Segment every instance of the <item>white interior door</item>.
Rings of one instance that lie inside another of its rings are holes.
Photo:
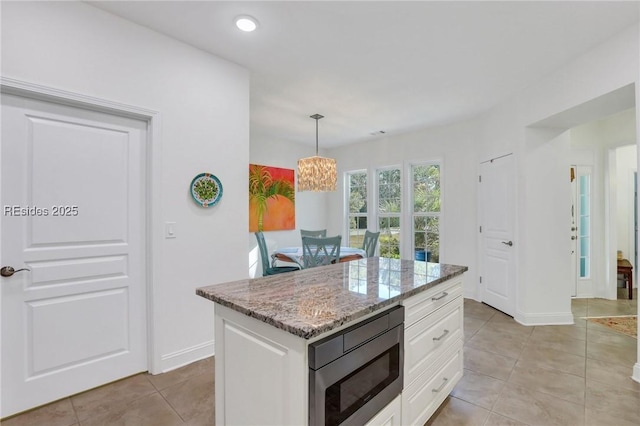
[[[4,417],[147,369],[146,318],[144,171],[146,122],[10,95],[2,95],[1,196],[2,203],[0,263],[4,266],[30,269],[0,279],[1,301],[2,399],[0,416]]]
[[[483,302],[512,316],[515,314],[515,243],[513,237],[515,202],[515,193],[513,155],[509,155],[481,163],[480,172],[479,194],[480,198],[479,206],[481,251],[480,256],[480,271],[481,275],[480,294]]]

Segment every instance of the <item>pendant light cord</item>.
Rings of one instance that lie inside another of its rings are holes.
[[[314,119],[316,120],[316,156],[318,156],[318,124],[319,118]]]

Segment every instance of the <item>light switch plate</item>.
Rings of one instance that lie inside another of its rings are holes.
[[[165,222],[165,238],[167,239],[171,239],[176,238],[176,222]]]

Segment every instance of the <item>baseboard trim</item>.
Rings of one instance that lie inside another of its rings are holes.
[[[570,325],[574,324],[574,318],[571,312],[541,313],[525,313],[521,311],[517,311],[514,319],[522,325],[531,326],[554,325]]]
[[[633,380],[640,383],[640,363],[636,363],[634,366],[633,370],[633,374],[631,377]]]
[[[194,362],[213,356],[215,352],[214,339],[200,344],[171,353],[162,356],[160,362],[160,372],[163,373],[179,368]]]

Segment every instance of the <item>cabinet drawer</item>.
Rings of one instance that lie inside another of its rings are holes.
[[[404,425],[424,425],[452,390],[463,375],[463,359],[462,340],[459,340],[439,358],[435,373],[431,369],[423,374],[402,392],[402,420]]]
[[[366,426],[402,426],[401,415],[401,397],[399,394],[395,399],[384,408],[377,414],[370,421],[366,423]]]
[[[462,338],[463,322],[463,304],[462,297],[458,297],[439,310],[424,318],[405,330],[404,381],[408,386],[422,373],[453,343]]]
[[[457,297],[462,295],[462,277],[457,277],[440,284],[432,289],[406,299],[402,303],[405,307],[405,328],[409,327],[416,322],[428,315]]]

